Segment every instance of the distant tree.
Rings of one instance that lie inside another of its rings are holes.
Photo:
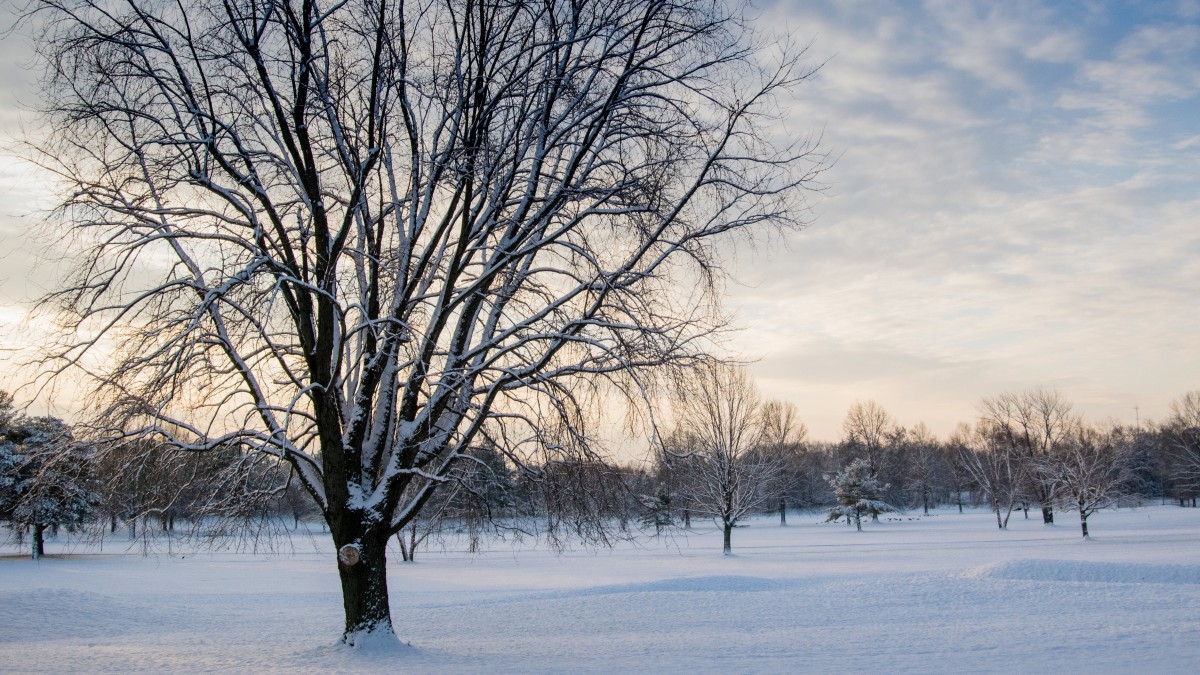
[[[890,415],[876,401],[854,402],[849,410],[843,424],[843,442],[852,457],[865,459],[872,472],[879,474],[885,470],[892,444],[897,435],[897,425]]]
[[[91,449],[73,438],[70,428],[61,420],[51,417],[9,418],[0,441],[0,515],[21,530],[31,529],[32,557],[37,559],[44,555],[44,537],[46,529],[64,527],[75,529],[91,517],[100,499],[93,473]]]
[[[903,442],[908,460],[906,464],[906,485],[910,498],[910,502],[921,506],[925,515],[929,514],[931,507],[936,505],[952,479],[950,475],[952,471],[941,445],[931,431],[922,422],[905,435]]]
[[[824,507],[836,503],[833,490],[826,480],[827,475],[837,470],[840,465],[837,460],[839,444],[832,442],[822,442],[810,441],[803,444],[794,459],[796,463],[794,471],[791,475],[793,501],[800,507]]]
[[[677,423],[687,444],[672,460],[680,477],[680,491],[689,508],[698,516],[717,520],[723,530],[723,550],[726,555],[732,554],[732,531],[736,524],[776,497],[774,481],[779,477],[781,463],[778,458],[760,451],[757,444],[761,437],[760,401],[756,387],[743,368],[714,364],[702,368],[681,397],[676,413]]]
[[[256,543],[260,535],[281,526],[280,516],[288,512],[295,523],[309,508],[287,500],[297,498],[295,477],[289,477],[290,467],[268,456],[253,452],[235,442],[200,452],[184,450],[174,445],[137,437],[115,439],[98,444],[94,461],[102,497],[100,509],[112,532],[120,520],[128,526],[130,539],[137,538],[139,526],[144,546],[153,546],[151,527],[157,523],[163,532],[174,532],[177,517],[185,520],[192,534],[217,540],[236,534],[248,535]]]
[[[944,461],[948,468],[947,478],[949,487],[953,495],[953,501],[957,505],[960,515],[964,510],[964,495],[968,493],[974,493],[975,484],[972,473],[969,469],[965,460],[965,452],[969,449],[970,439],[973,434],[971,425],[960,422],[942,447]]]
[[[695,438],[683,429],[676,427],[651,445],[648,455],[648,468],[643,472],[644,478],[636,491],[639,508],[639,523],[644,528],[654,527],[656,535],[661,534],[664,529],[679,526],[690,529],[692,510],[683,489],[683,482],[688,475],[685,465],[691,449],[696,446]]]
[[[1126,478],[1129,454],[1133,446],[1133,439],[1119,426],[1111,425],[1107,428],[1081,427],[1072,442],[1064,443],[1044,471],[1055,480],[1055,492],[1061,505],[1067,510],[1075,510],[1079,514],[1082,537],[1089,538],[1088,518],[1097,511],[1114,505],[1121,494],[1120,489]]]
[[[1180,501],[1181,505],[1190,498],[1195,503],[1196,494],[1200,494],[1200,390],[1184,393],[1170,404],[1170,416],[1161,426],[1158,434],[1165,456],[1166,464],[1164,477],[1171,485],[1172,496]]]
[[[661,535],[663,530],[674,526],[672,496],[670,492],[661,489],[651,494],[642,494],[641,501],[642,511],[638,522],[644,527],[653,527],[656,536]]]
[[[490,443],[479,445],[470,451],[476,462],[462,464],[450,478],[452,483],[439,490],[420,515],[396,535],[403,561],[414,562],[418,548],[431,539],[437,540],[449,530],[456,534],[466,534],[468,550],[475,551],[479,546],[481,534],[490,524],[494,525],[512,505],[514,490],[513,473],[502,455]]]
[[[788,500],[794,498],[802,479],[801,453],[808,434],[807,426],[798,419],[797,410],[792,403],[776,400],[769,400],[762,404],[760,412],[760,436],[758,441],[759,451],[775,459],[779,467],[779,474],[774,480],[775,489],[778,495],[778,513],[781,525],[787,525]]]
[[[979,432],[990,436],[988,443],[1006,445],[1026,466],[1022,473],[1026,492],[1040,504],[1045,524],[1053,523],[1054,488],[1056,483],[1052,475],[1046,473],[1042,470],[1051,465],[1055,454],[1079,432],[1082,422],[1070,403],[1054,390],[1035,389],[1019,393],[1003,393],[996,397],[982,400],[980,407]]]
[[[829,521],[835,521],[843,517],[855,524],[858,531],[862,530],[861,523],[863,515],[869,515],[876,519],[879,514],[899,510],[884,500],[888,485],[879,481],[867,458],[860,458],[853,461],[835,475],[828,477],[829,484],[833,487],[838,503],[830,512]]]
[[[18,417],[18,412],[15,407],[12,395],[8,391],[0,390],[0,437],[4,436],[11,425]]]
[[[975,429],[969,437],[957,432],[952,442],[958,449],[960,465],[984,494],[996,518],[999,529],[1006,529],[1008,520],[1028,481],[1029,461],[1015,446],[984,427]]]

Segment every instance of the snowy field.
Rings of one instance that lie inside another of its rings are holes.
[[[1200,664],[1200,509],[1149,506],[1099,513],[1090,520],[1093,540],[1081,541],[1075,514],[1060,514],[1061,524],[1048,527],[1015,513],[1008,532],[997,531],[991,513],[947,510],[854,528],[820,523],[818,514],[793,514],[787,528],[766,517],[734,531],[734,557],[722,557],[719,531],[707,525],[670,538],[645,537],[610,550],[577,550],[557,556],[532,543],[493,542],[482,555],[438,548],[423,551],[415,564],[391,562],[392,610],[404,646],[356,651],[335,647],[342,619],[334,558],[326,539],[295,537],[278,555],[175,550],[144,557],[118,537],[98,552],[63,540],[48,542],[49,557],[35,563],[9,543],[0,553],[0,672],[754,672],[1195,672]]]

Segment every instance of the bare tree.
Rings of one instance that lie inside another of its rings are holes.
[[[793,403],[776,400],[769,400],[762,404],[760,412],[760,437],[758,443],[761,452],[773,456],[779,467],[779,474],[774,481],[778,495],[778,512],[781,526],[787,524],[787,511],[789,497],[795,492],[800,481],[800,453],[808,432],[806,425],[798,419],[797,411]]]
[[[1018,393],[1005,393],[993,398],[985,399],[981,404],[979,425],[982,432],[992,437],[991,443],[1002,443],[1018,454],[1029,465],[1025,475],[1028,491],[1041,507],[1044,523],[1053,523],[1054,488],[1056,484],[1052,476],[1043,471],[1050,463],[1055,454],[1078,433],[1082,423],[1070,404],[1056,391],[1039,389]]]
[[[732,530],[737,523],[772,500],[775,495],[774,481],[779,475],[780,463],[777,457],[761,452],[758,445],[761,436],[759,394],[743,368],[716,364],[701,368],[679,405],[677,413],[678,425],[690,443],[684,455],[671,461],[678,462],[682,476],[680,490],[689,507],[697,516],[712,518],[720,523],[723,531],[723,550],[726,555],[732,554]]]
[[[887,463],[887,453],[897,432],[897,425],[888,413],[875,401],[855,402],[849,410],[843,424],[844,442],[851,454],[856,458],[860,457],[866,460],[872,472],[877,473],[884,471]]]
[[[1115,504],[1127,475],[1127,461],[1133,441],[1129,434],[1115,423],[1104,429],[1081,427],[1072,441],[1064,444],[1043,472],[1052,476],[1056,484],[1055,491],[1060,503],[1068,510],[1076,510],[1079,514],[1083,539],[1089,538],[1088,517],[1097,511]]]
[[[1195,495],[1200,493],[1200,390],[1188,392],[1172,402],[1170,406],[1170,415],[1159,431],[1160,438],[1165,447],[1169,464],[1167,479],[1173,484],[1175,496],[1181,503],[1190,498],[1195,506]]]
[[[1007,443],[984,427],[978,427],[967,437],[962,429],[958,429],[950,444],[958,448],[960,464],[986,496],[990,507],[995,515],[999,529],[1006,529],[1008,520],[1027,482],[1029,463],[1012,444]]]
[[[912,502],[920,504],[925,515],[929,514],[931,506],[936,505],[947,484],[952,481],[949,475],[952,470],[937,439],[924,423],[919,424],[904,435],[904,444],[908,457],[906,476],[906,486]]]
[[[194,0],[34,0],[48,28],[41,40],[49,132],[40,143],[42,161],[62,179],[78,272],[42,306],[58,310],[68,340],[47,358],[56,373],[78,366],[96,383],[99,419],[185,450],[204,451],[231,445],[287,465],[320,507],[339,552],[347,644],[373,632],[392,633],[385,562],[385,544],[427,505],[487,423],[503,428],[501,449],[520,467],[583,467],[599,459],[587,425],[592,400],[601,395],[643,396],[656,368],[695,362],[720,320],[711,309],[719,273],[712,246],[726,235],[803,225],[805,192],[825,163],[813,139],[777,149],[758,130],[776,101],[812,74],[791,45],[772,45],[770,60],[725,2],[644,0],[489,2],[477,0]]]

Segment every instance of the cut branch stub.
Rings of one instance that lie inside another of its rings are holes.
[[[358,545],[354,544],[348,544],[341,547],[338,552],[338,559],[341,564],[347,567],[352,567],[358,564],[362,560],[361,551]]]

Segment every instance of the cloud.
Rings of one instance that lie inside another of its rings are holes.
[[[745,356],[763,359],[755,369],[769,395],[792,395],[805,413],[828,422],[809,421],[816,438],[833,434],[848,403],[869,397],[909,411],[944,432],[982,396],[1040,385],[1060,387],[1086,404],[1089,414],[1120,414],[1137,401],[1162,405],[1200,378],[1200,359],[1192,347],[1200,332],[1194,301],[1200,292],[1200,165],[1194,127],[1184,120],[1173,134],[1166,103],[1196,103],[1196,27],[1125,21],[1103,5],[1083,16],[1061,16],[1057,5],[952,2],[913,6],[888,3],[791,6],[791,33],[816,32],[818,55],[835,54],[815,86],[801,90],[793,114],[827,124],[825,139],[840,159],[828,176],[833,187],[817,206],[817,224],[790,238],[788,250],[770,257],[745,252],[736,268],[746,285],[730,287],[731,304],[747,331],[734,344]]]

